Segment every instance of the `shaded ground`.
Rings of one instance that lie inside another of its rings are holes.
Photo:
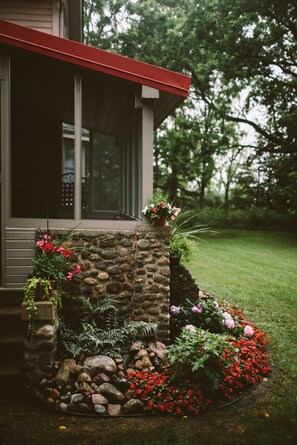
[[[57,412],[48,410],[33,402],[25,399],[21,394],[11,397],[4,396],[0,400],[0,445],[72,444],[77,445],[100,444],[104,445],[123,444],[135,445],[198,444],[264,444],[295,444],[297,435],[297,425],[291,422],[287,422],[285,414],[268,412],[268,408],[273,403],[274,383],[270,380],[260,384],[235,403],[228,404],[223,407],[198,417],[177,418],[156,416],[150,417],[101,418],[93,417],[62,416]]]

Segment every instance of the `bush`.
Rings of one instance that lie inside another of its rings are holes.
[[[223,382],[224,370],[233,363],[236,349],[227,340],[227,336],[220,334],[215,334],[208,331],[196,328],[192,325],[187,325],[183,330],[181,334],[176,340],[175,344],[170,346],[167,360],[172,371],[172,379],[178,381],[189,380],[199,384],[207,392],[213,392],[218,389],[219,384]]]
[[[225,212],[223,208],[205,208],[203,211],[195,212],[197,214],[198,222],[202,224],[206,224],[212,228],[227,228],[250,229],[275,230],[297,232],[297,214],[280,214],[272,210],[258,209],[254,208],[246,209],[232,209],[228,212],[228,216],[226,217]]]

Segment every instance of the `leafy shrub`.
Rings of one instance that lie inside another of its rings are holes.
[[[198,223],[207,225],[212,228],[226,228],[249,229],[276,230],[280,230],[296,232],[297,224],[297,214],[280,214],[273,210],[251,208],[247,209],[230,209],[227,216],[223,208],[215,208],[206,208],[199,212],[191,211],[197,215]]]
[[[215,334],[208,331],[196,328],[192,325],[188,325],[184,329],[174,344],[169,347],[169,352],[167,358],[167,362],[170,366],[173,380],[178,381],[188,380],[197,383],[207,391],[215,391],[223,380],[224,369],[231,365],[234,360],[235,349],[228,341],[226,335]],[[229,354],[224,354],[227,350]]]

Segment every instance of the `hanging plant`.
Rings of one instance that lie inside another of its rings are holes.
[[[54,292],[54,287],[55,283],[45,278],[37,277],[33,277],[28,279],[25,288],[25,296],[24,300],[27,306],[26,309],[28,316],[28,327],[27,332],[29,336],[34,335],[36,329],[35,322],[38,309],[35,301],[42,300],[47,300],[51,301],[54,305],[57,310],[60,304],[60,300],[56,292]]]

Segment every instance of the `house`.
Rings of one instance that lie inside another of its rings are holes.
[[[94,298],[110,295],[120,303],[123,316],[158,322],[160,339],[168,338],[169,317],[168,313],[169,277],[168,230],[154,228],[143,221],[141,211],[153,193],[153,132],[180,104],[187,96],[190,85],[190,77],[155,66],[82,44],[82,0],[0,0],[1,196],[1,291],[11,303],[13,292],[21,290],[32,267],[36,229],[46,227],[49,219],[51,229],[63,230],[75,227],[79,229],[78,243],[91,247],[88,257],[84,259],[89,275],[82,278],[81,292]]]
[[[56,0],[32,1],[0,1],[0,21],[1,91],[1,183],[2,197],[1,214],[2,246],[2,287],[16,288],[23,285],[31,265],[28,244],[35,236],[35,227],[45,227],[48,216],[52,227],[59,228],[79,227],[83,229],[107,229],[119,230],[134,229],[141,220],[141,211],[152,193],[153,173],[153,131],[187,96],[191,78],[161,68],[87,46],[70,39],[81,40],[81,20],[82,2],[78,0],[69,2]]]

